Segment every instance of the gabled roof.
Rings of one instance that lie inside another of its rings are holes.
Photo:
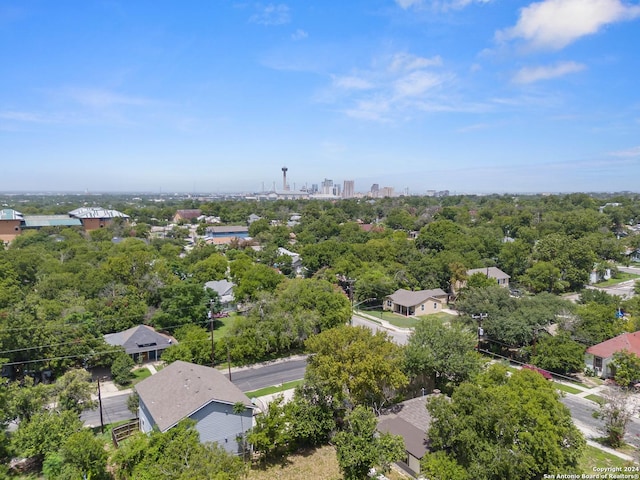
[[[105,342],[111,345],[118,346],[122,346],[127,354],[139,353],[164,349],[178,342],[172,337],[156,332],[153,328],[146,325],[139,325],[123,331],[104,335]]]
[[[125,218],[129,218],[129,216],[123,213],[116,210],[109,209],[105,209],[101,207],[81,207],[70,212],[69,211],[69,215],[77,218],[86,219],[96,218],[101,219],[106,219],[120,217]]]
[[[178,216],[184,219],[191,219],[199,217],[202,213],[200,209],[182,209],[177,211],[175,216]]]
[[[426,403],[427,397],[418,397],[393,406],[383,412],[378,419],[378,431],[385,432],[403,436],[406,451],[418,459],[422,458],[426,452],[428,444],[426,439],[426,435],[431,423],[431,418],[429,413],[426,408]]]
[[[422,304],[428,299],[432,298],[440,300],[444,297],[447,298],[447,293],[441,289],[437,289],[414,291],[404,290],[406,289],[400,289],[387,297],[392,300],[395,304],[406,307],[410,307]]]
[[[586,352],[595,356],[603,358],[608,358],[612,357],[614,353],[625,350],[640,356],[640,331],[632,333],[625,333],[613,338],[587,348]]]
[[[174,426],[181,420],[190,416],[212,402],[218,402],[232,405],[239,402],[249,408],[254,408],[248,397],[243,393],[221,373],[216,369],[181,361],[176,361],[157,373],[138,383],[135,387],[141,401],[148,410],[159,429],[163,432]]]
[[[466,273],[468,277],[469,277],[476,273],[480,273],[485,274],[488,278],[501,279],[509,279],[510,275],[507,274],[498,268],[496,267],[487,267],[483,268],[480,268],[468,270]]]
[[[218,280],[216,281],[210,281],[205,283],[205,287],[210,289],[216,291],[220,297],[226,296],[233,295],[233,289],[235,286],[235,284],[227,280]]]

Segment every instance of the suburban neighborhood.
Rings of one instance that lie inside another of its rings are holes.
[[[523,442],[519,447],[542,474],[558,471],[580,472],[602,455],[615,464],[634,465],[638,460],[640,425],[640,311],[636,285],[640,270],[626,253],[640,242],[634,224],[616,223],[617,209],[627,208],[624,218],[640,214],[637,197],[621,196],[615,207],[600,208],[596,198],[576,194],[549,201],[549,197],[457,197],[354,199],[335,204],[302,199],[285,213],[277,200],[169,200],[175,211],[161,204],[166,220],[146,222],[136,213],[151,208],[144,200],[117,203],[117,210],[97,207],[68,208],[69,214],[50,213],[21,215],[7,205],[0,220],[7,235],[0,259],[4,274],[0,310],[4,331],[16,332],[1,337],[5,386],[8,463],[12,476],[42,468],[47,473],[56,454],[75,466],[71,444],[31,443],[40,424],[65,420],[57,427],[98,447],[101,432],[109,432],[108,443],[97,456],[102,467],[74,466],[105,477],[108,464],[120,479],[155,472],[152,457],[124,458],[157,443],[177,455],[181,441],[210,473],[215,462],[230,472],[248,471],[279,458],[298,459],[301,451],[330,457],[336,471],[355,479],[372,472],[390,478],[442,478],[444,466],[470,478],[484,478],[486,465],[455,455],[483,441],[494,454],[525,440],[485,437],[500,418],[512,418],[510,426],[568,447],[573,456],[544,461]],[[570,208],[581,237],[566,234],[562,222],[550,234],[527,212],[545,207],[541,220]],[[469,415],[480,415],[487,424],[471,431]],[[528,226],[516,232],[511,225],[519,215]],[[33,399],[28,410],[17,401],[23,394]],[[507,478],[533,478],[515,469]],[[25,317],[26,301],[39,307]],[[539,418],[531,431],[525,416]],[[511,388],[523,401],[512,404]],[[447,423],[458,417],[459,428]],[[415,214],[405,208],[411,200]],[[524,240],[536,232],[537,241]]]

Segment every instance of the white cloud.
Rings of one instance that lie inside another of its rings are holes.
[[[289,7],[285,4],[267,4],[269,5],[256,7],[259,11],[250,17],[249,22],[269,26],[273,26],[286,24],[290,22],[290,12]]]
[[[410,71],[418,69],[422,69],[434,66],[442,66],[442,58],[437,55],[431,58],[421,57],[406,53],[397,53],[392,58],[389,68],[391,72],[400,71]]]
[[[351,90],[365,90],[373,88],[373,84],[366,79],[354,76],[346,76],[344,77],[335,77],[333,81],[334,86],[342,89]]]
[[[407,9],[411,7],[416,6],[422,5],[423,1],[421,0],[395,0],[398,5],[403,9]]]
[[[14,111],[10,110],[8,111],[0,111],[0,119],[20,122],[37,123],[46,123],[47,119],[40,114],[31,112],[21,111]]]
[[[305,31],[301,29],[297,29],[291,36],[291,38],[295,41],[297,41],[305,39],[308,37],[308,33]]]
[[[610,157],[611,156],[622,158],[631,158],[640,157],[640,146],[636,146],[628,149],[609,153]]]
[[[442,69],[443,60],[440,56],[422,57],[405,52],[400,52],[372,61],[372,67],[343,75],[336,74],[332,76],[331,86],[316,96],[317,100],[332,104],[342,103],[341,111],[354,118],[385,122],[410,118],[414,114],[420,112],[459,111],[460,108],[476,108],[476,106],[465,106],[448,97],[447,87],[454,84],[455,76],[451,73]]]
[[[640,16],[640,5],[628,5],[619,0],[544,0],[530,5],[520,10],[520,17],[516,26],[496,32],[496,40],[503,41],[518,39],[523,40],[535,48],[556,50],[564,47],[584,36],[595,34],[607,25],[618,22],[635,18]]]
[[[514,75],[513,80],[515,83],[526,84],[536,82],[542,80],[547,80],[578,72],[586,69],[585,65],[578,63],[568,61],[570,62],[560,62],[553,65],[546,66],[526,67],[522,68]]]
[[[59,92],[62,96],[70,99],[86,107],[98,109],[104,109],[117,106],[146,106],[156,104],[152,100],[144,98],[124,95],[109,90],[90,88],[69,88]]]
[[[396,4],[405,10],[412,8],[419,9],[423,8],[427,6],[433,10],[440,11],[457,10],[462,9],[474,3],[484,4],[493,1],[491,0],[395,0]]]
[[[394,86],[395,93],[400,97],[410,97],[421,96],[434,87],[440,85],[444,80],[444,76],[425,71],[415,71],[395,81]]]

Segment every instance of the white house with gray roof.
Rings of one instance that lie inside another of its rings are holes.
[[[148,433],[155,427],[164,433],[184,419],[189,418],[196,422],[195,428],[199,433],[201,442],[216,442],[231,453],[242,453],[238,441],[252,426],[253,406],[249,398],[216,369],[181,361],[177,361],[137,384],[135,389],[139,396],[139,415],[141,431]],[[237,403],[244,406],[242,413],[234,413],[234,407]]]
[[[392,311],[392,312],[407,316],[417,316],[426,315],[439,312],[446,307],[448,294],[441,289],[413,291],[400,289],[385,298],[383,305],[383,309]]]

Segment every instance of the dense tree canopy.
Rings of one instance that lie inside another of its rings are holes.
[[[470,479],[542,479],[544,474],[575,472],[585,443],[584,439],[573,423],[569,411],[560,401],[556,389],[535,371],[522,370],[509,377],[504,367],[494,366],[479,378],[478,383],[465,383],[456,389],[450,400],[442,395],[435,397],[429,401],[427,407],[433,419],[428,434],[433,450],[444,452],[454,462],[465,469]]]

